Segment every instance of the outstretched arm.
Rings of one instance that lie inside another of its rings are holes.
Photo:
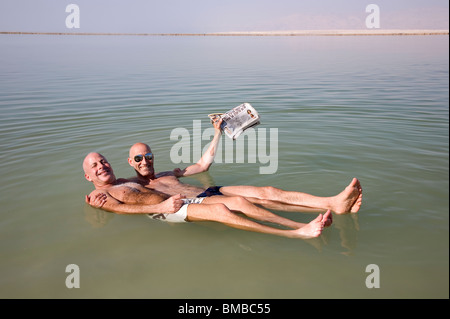
[[[184,203],[181,199],[184,198],[181,194],[175,195],[157,204],[128,204],[118,200],[106,192],[95,191],[85,198],[86,203],[96,208],[101,208],[101,209],[119,214],[138,214],[161,213],[174,213],[178,211]]]
[[[222,118],[218,117],[213,124],[215,131],[214,136],[208,148],[199,160],[198,162],[182,170],[178,168],[173,170],[173,174],[177,177],[183,177],[192,175],[204,172],[209,170],[209,168],[214,160],[217,150],[218,145],[222,132],[220,126],[222,122]]]

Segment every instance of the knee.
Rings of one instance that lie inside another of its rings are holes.
[[[230,220],[234,214],[233,213],[226,205],[221,203],[216,203],[218,204],[211,204],[213,213],[211,215],[211,220],[223,223]]]
[[[213,209],[216,213],[225,214],[229,213],[230,211],[226,205],[222,203],[216,203],[211,205]]]
[[[272,186],[265,186],[261,188],[265,196],[263,197],[268,198],[273,198],[273,196],[276,196],[279,190],[279,189],[276,188]]]
[[[235,205],[239,206],[239,207],[243,206],[247,206],[247,205],[251,204],[247,199],[241,196],[235,196],[233,197],[232,198],[233,202],[234,200]]]

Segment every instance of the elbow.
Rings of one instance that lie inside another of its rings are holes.
[[[208,171],[211,165],[212,164],[201,161],[200,161],[194,165],[187,168],[185,174],[184,172],[184,176],[187,176],[202,173]]]
[[[203,164],[199,165],[199,168],[198,173],[200,173],[208,171],[211,165],[211,163],[201,163]]]

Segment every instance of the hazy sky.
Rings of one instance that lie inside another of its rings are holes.
[[[263,31],[327,29],[366,29],[365,20],[370,13],[366,13],[366,5],[377,4],[380,10],[380,29],[449,29],[449,0],[443,0],[285,0],[116,0],[0,0],[0,31],[67,32],[126,32],[149,33],[193,33],[235,31]],[[65,22],[67,17],[66,6],[72,3],[78,5],[80,12],[80,29],[68,29]]]

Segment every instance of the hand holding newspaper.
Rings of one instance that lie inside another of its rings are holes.
[[[225,133],[229,137],[234,140],[238,138],[245,130],[256,125],[260,124],[260,117],[257,111],[248,103],[244,103],[240,105],[235,107],[229,111],[224,114],[222,113],[214,113],[208,115],[212,122],[218,117],[222,118],[221,128]]]

